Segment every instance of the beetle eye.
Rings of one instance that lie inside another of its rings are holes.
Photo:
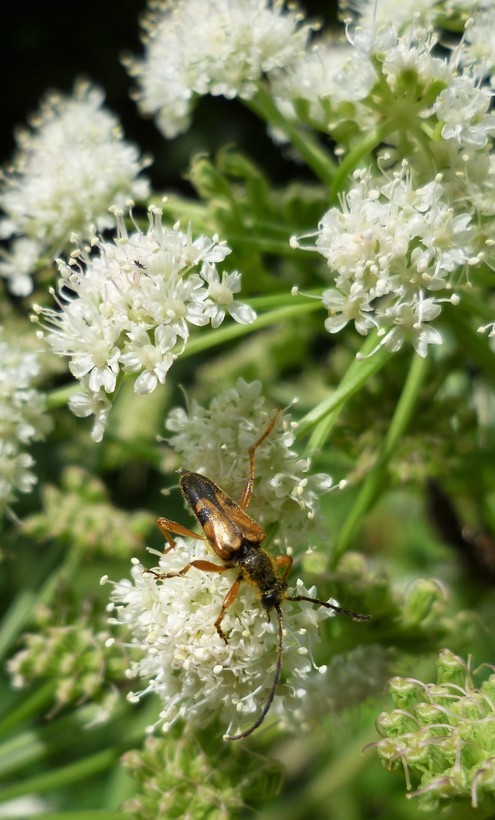
[[[277,597],[273,591],[262,593],[261,601],[262,607],[268,610],[274,607],[278,601]]]

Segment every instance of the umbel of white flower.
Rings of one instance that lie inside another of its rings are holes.
[[[289,65],[304,52],[311,26],[302,22],[302,14],[282,0],[209,0],[206,9],[204,0],[165,0],[153,4],[143,22],[146,52],[143,60],[126,58],[129,74],[137,79],[139,87],[135,95],[140,108],[145,113],[156,117],[157,125],[166,137],[171,138],[185,131],[189,126],[195,101],[201,96],[208,94],[251,99],[262,76],[273,74]]]
[[[266,405],[260,381],[247,382],[239,378],[236,384],[215,396],[206,408],[192,400],[187,412],[182,408],[173,408],[166,419],[167,441],[181,457],[181,467],[206,475],[217,483],[234,499],[239,499],[249,472],[249,450],[260,436],[273,413]],[[284,413],[283,419],[256,452],[256,490],[250,502],[249,513],[265,528],[275,529],[273,536],[277,549],[299,548],[306,549],[315,533],[324,538],[328,536],[321,521],[319,500],[322,493],[328,492],[332,486],[332,478],[326,473],[311,473],[311,459],[301,457],[294,448],[295,436],[294,427],[288,413]]]
[[[337,333],[351,321],[359,333],[365,335],[377,328],[380,343],[395,351],[405,342],[412,344],[418,354],[425,357],[429,345],[442,343],[441,333],[431,324],[440,315],[443,303],[457,304],[458,296],[451,290],[468,265],[480,260],[473,256],[471,214],[466,212],[457,213],[445,198],[441,174],[425,185],[415,188],[407,163],[398,170],[387,177],[377,178],[368,170],[355,171],[352,189],[341,199],[340,207],[334,207],[325,213],[320,221],[314,246],[305,248],[315,250],[325,258],[334,278],[334,286],[323,292],[322,301],[329,314],[324,326],[331,333]],[[292,245],[301,247],[298,239],[292,238]]]
[[[39,111],[31,120],[32,129],[19,131],[17,135],[18,149],[11,166],[0,177],[0,208],[5,214],[0,220],[0,237],[12,239],[10,245],[0,259],[0,275],[6,278],[12,291],[18,295],[31,293],[33,271],[43,262],[55,258],[66,245],[72,232],[88,237],[93,224],[101,231],[112,226],[112,219],[107,210],[112,204],[123,206],[130,197],[141,201],[149,195],[149,181],[138,175],[151,160],[140,158],[138,148],[124,140],[119,120],[103,106],[104,94],[100,89],[82,81],[77,83],[72,97],[52,92],[46,96]]]
[[[234,299],[241,286],[241,273],[219,273],[217,267],[231,251],[217,236],[192,238],[190,231],[182,232],[179,225],[169,228],[162,224],[162,211],[156,207],[150,207],[148,232],[144,233],[136,226],[132,233],[128,233],[121,210],[114,209],[118,235],[113,243],[94,236],[92,244],[96,252],[91,255],[84,249],[74,252],[68,263],[59,259],[58,310],[36,306],[33,319],[45,327],[37,334],[45,339],[52,351],[69,359],[69,369],[84,389],[70,401],[71,410],[80,417],[96,416],[93,439],[101,440],[119,373],[135,374],[134,388],[137,393],[146,394],[165,382],[168,371],[187,344],[191,326],[219,326],[228,312],[237,323],[248,324],[255,319],[252,308]]]
[[[235,601],[226,612],[222,625],[228,639],[227,645],[219,636],[214,625],[223,599],[238,574],[238,570],[230,570],[220,575],[193,570],[184,577],[168,578],[161,583],[134,558],[131,579],[113,583],[111,611],[111,623],[125,627],[124,638],[136,651],[136,659],[128,669],[128,678],[138,678],[142,687],[130,695],[130,700],[137,700],[152,691],[160,698],[162,708],[155,724],[165,731],[180,718],[184,719],[188,729],[208,724],[217,716],[226,734],[236,734],[257,718],[273,682],[277,653],[277,632],[275,618],[268,619],[255,590],[245,583]],[[291,713],[303,707],[308,686],[315,672],[325,673],[326,668],[316,666],[313,660],[314,647],[319,641],[318,624],[333,614],[332,610],[288,603],[284,608],[284,648],[283,657],[284,683],[277,693],[269,714],[283,724],[291,723]],[[211,554],[201,542],[178,538],[176,548],[160,559],[157,569],[161,573],[179,571],[193,558],[211,559]],[[298,581],[296,594],[315,596],[315,587],[308,590]]]
[[[111,611],[113,623],[128,628],[119,634],[136,649],[136,659],[129,670],[129,677],[139,679],[141,687],[130,698],[137,699],[150,691],[158,694],[163,708],[155,724],[165,729],[182,717],[190,730],[218,717],[227,734],[236,734],[258,718],[273,682],[277,656],[277,622],[261,607],[259,590],[243,582],[234,603],[227,608],[222,624],[229,643],[224,643],[214,626],[223,600],[238,575],[238,569],[213,574],[193,568],[185,576],[158,579],[135,559],[131,578],[113,584]],[[167,440],[182,455],[182,464],[188,469],[205,473],[237,501],[249,472],[249,449],[257,442],[273,414],[266,404],[259,381],[248,383],[240,378],[235,385],[215,397],[207,409],[192,401],[188,415],[178,409],[171,412],[165,426],[175,434]],[[308,546],[319,525],[319,491],[330,488],[332,481],[329,475],[309,475],[309,459],[300,459],[292,447],[294,436],[290,419],[285,413],[256,451],[256,485],[248,513],[264,527],[277,523],[274,548],[284,550],[289,546]],[[321,703],[323,689],[328,689],[324,668],[313,661],[320,621],[333,614],[331,610],[288,601],[282,603],[284,629],[283,646],[283,680],[269,714],[283,725],[301,726],[311,712],[308,691]],[[205,559],[221,565],[220,559],[209,551],[204,541],[177,537],[175,548],[165,555],[159,553],[157,575],[179,571],[193,559]],[[307,590],[299,579],[295,594],[316,597],[316,589]]]

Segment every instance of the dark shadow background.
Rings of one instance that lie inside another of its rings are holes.
[[[192,154],[201,151],[214,151],[227,142],[240,145],[254,157],[262,157],[265,168],[269,168],[274,177],[283,178],[287,168],[279,152],[266,136],[264,127],[240,104],[216,98],[205,98],[197,108],[193,126],[188,133],[172,141],[164,141],[151,120],[143,120],[128,95],[132,83],[120,61],[123,51],[141,55],[138,20],[146,8],[145,0],[87,0],[83,3],[54,0],[20,0],[5,7],[0,39],[0,67],[3,80],[2,97],[2,126],[0,134],[0,164],[5,164],[12,156],[15,146],[13,131],[16,126],[25,124],[27,116],[38,108],[40,99],[50,87],[69,93],[77,76],[85,76],[105,89],[107,106],[120,117],[127,139],[137,143],[143,152],[152,154],[155,161],[150,173],[156,188],[183,187],[181,178],[188,166]],[[332,22],[336,17],[336,0],[309,0],[304,4],[309,16]]]

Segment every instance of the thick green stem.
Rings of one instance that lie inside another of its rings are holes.
[[[287,120],[281,113],[266,90],[261,85],[258,91],[252,99],[244,102],[254,113],[274,128],[279,129],[285,134],[293,146],[319,179],[330,188],[337,166],[333,158],[317,141],[311,131],[301,128]]]
[[[410,421],[415,408],[428,367],[428,360],[415,354],[412,359],[407,378],[388,430],[383,446],[373,469],[368,475],[341,529],[332,554],[332,561],[335,566],[361,527],[364,518],[379,496],[387,476],[388,463],[399,443]]]
[[[306,300],[283,293],[285,294],[255,298],[246,301],[255,308],[275,306],[272,310],[257,316],[254,322],[248,325],[244,325],[232,322],[220,328],[198,333],[196,337],[189,340],[182,356],[187,357],[249,335],[259,329],[297,318],[322,308],[320,299]],[[68,401],[80,388],[79,381],[55,390],[47,395],[47,409],[55,409],[65,405]]]
[[[75,711],[50,722],[46,722],[41,726],[27,729],[5,739],[0,745],[0,777],[5,781],[6,777],[23,770],[29,765],[38,762],[47,756],[54,749],[66,749],[77,744],[77,736],[86,731],[91,721],[98,717],[98,707],[93,704],[86,704]],[[124,715],[124,707],[120,713]]]
[[[112,747],[88,756],[78,761],[56,769],[48,770],[41,774],[15,783],[0,790],[0,803],[7,801],[26,794],[41,794],[51,791],[60,789],[109,769],[123,752],[124,748]]]
[[[386,133],[386,129],[376,129],[369,134],[345,156],[338,168],[333,178],[330,188],[330,203],[335,205],[337,201],[339,193],[346,188],[346,179],[351,176],[354,171],[364,158],[382,142],[384,134]]]
[[[31,579],[30,587],[20,590],[3,617],[0,623],[0,658],[5,656],[15,643],[19,635],[32,617],[34,611],[39,604],[51,602],[54,592],[62,579],[67,580],[74,578],[80,565],[80,556],[73,550],[67,554],[67,558],[54,569],[53,566],[57,556],[52,552],[48,553],[39,570]]]
[[[374,350],[377,346],[377,337],[375,332],[367,337],[361,349],[360,354],[352,363],[339,385],[331,395],[303,417],[298,424],[297,437],[302,437],[313,430],[306,449],[309,453],[321,449],[327,439],[338,416],[348,400],[373,376],[384,366],[391,356],[390,351],[384,347]]]
[[[53,698],[55,687],[54,681],[49,681],[24,698],[18,706],[8,711],[8,713],[0,722],[0,739],[6,735],[17,726],[22,724],[29,718],[34,715],[38,715],[49,709],[53,704]]]
[[[221,344],[235,340],[250,334],[259,329],[291,320],[295,320],[302,315],[321,309],[321,300],[311,300],[303,304],[299,303],[278,308],[259,315],[250,325],[231,324],[218,329],[202,333],[189,341],[182,357],[190,356]]]

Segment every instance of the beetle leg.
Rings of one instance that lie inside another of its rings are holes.
[[[179,571],[163,573],[152,570],[145,570],[145,572],[153,574],[158,580],[161,580],[174,577],[184,577],[192,567],[205,572],[211,572],[222,573],[233,567],[230,564],[220,565],[201,559],[196,559],[189,563]]]
[[[164,555],[175,547],[176,543],[171,534],[181,535],[199,540],[206,540],[204,535],[199,534],[176,522],[174,522],[166,518],[161,517],[156,520],[156,524],[166,539],[169,545],[163,552]]]
[[[219,615],[215,622],[215,626],[218,633],[227,645],[228,641],[221,627],[221,623],[227,609],[234,601],[237,595],[243,576],[241,573],[236,579],[227,593],[224,598]]]
[[[285,582],[289,574],[293,564],[293,558],[288,555],[283,555],[281,556],[276,556],[272,558],[274,564],[276,569],[284,568],[283,576],[282,577]]]
[[[239,503],[239,507],[244,510],[248,507],[252,496],[254,484],[255,470],[255,453],[258,448],[269,435],[273,429],[279,416],[281,411],[277,410],[265,430],[257,441],[249,450],[249,476],[244,487]]]

